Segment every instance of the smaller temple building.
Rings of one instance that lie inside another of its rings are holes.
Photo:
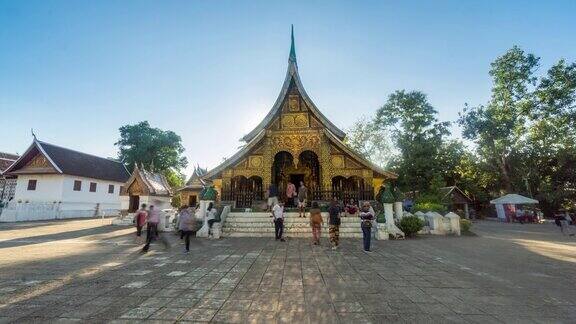
[[[139,168],[136,164],[131,176],[125,184],[121,193],[121,209],[129,214],[137,211],[142,204],[151,205],[160,210],[171,208],[172,191],[164,174],[152,172],[145,170],[143,166]]]
[[[119,214],[120,208],[120,190],[130,175],[123,164],[118,161],[99,157],[39,141],[35,136],[32,145],[3,173],[7,176],[17,176],[17,180],[14,198],[7,205],[0,216],[0,221],[21,221],[55,219],[78,217],[88,217]]]
[[[191,177],[189,179],[184,187],[179,190],[182,205],[196,206],[199,201],[199,197],[200,193],[208,183],[202,177],[206,175],[207,170],[196,166]]]

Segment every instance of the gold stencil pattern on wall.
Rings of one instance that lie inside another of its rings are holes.
[[[309,123],[308,114],[304,113],[300,113],[298,114],[286,114],[282,116],[282,126],[284,129],[301,128],[305,128],[309,127]]]
[[[344,168],[345,166],[344,157],[340,155],[335,155],[331,156],[331,164],[336,168]]]
[[[249,164],[250,168],[258,168],[262,167],[263,163],[263,161],[262,156],[250,156],[249,159]]]
[[[299,95],[289,95],[289,111],[294,112],[299,111],[300,109],[300,99]]]

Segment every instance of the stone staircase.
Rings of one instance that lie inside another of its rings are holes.
[[[222,236],[227,237],[274,237],[274,225],[272,221],[271,213],[265,212],[230,212],[227,216],[222,228]],[[284,232],[284,237],[312,238],[312,231],[310,227],[308,213],[306,213],[307,217],[303,218],[298,218],[298,213],[292,212],[285,213]],[[360,226],[360,220],[356,217],[341,217],[340,238],[362,238],[362,233]],[[322,213],[324,224],[322,231],[322,237],[329,237],[327,217],[329,213]]]

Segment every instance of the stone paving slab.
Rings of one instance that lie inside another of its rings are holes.
[[[561,236],[553,225],[527,225],[481,222],[474,225],[477,237],[426,237],[403,241],[376,241],[373,253],[363,253],[359,239],[344,239],[339,250],[333,252],[324,239],[321,246],[313,246],[308,239],[289,239],[285,243],[266,238],[227,238],[219,240],[193,239],[191,253],[185,254],[180,240],[175,235],[165,234],[172,245],[169,250],[156,243],[148,254],[141,254],[133,236],[134,228],[105,226],[100,219],[19,224],[0,224],[0,323],[142,323],[195,323],[202,322],[225,323],[465,323],[576,323],[576,240]]]

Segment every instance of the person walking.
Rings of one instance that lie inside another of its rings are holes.
[[[190,249],[190,237],[194,228],[194,224],[192,216],[190,212],[190,207],[184,206],[179,216],[179,229],[181,232],[185,242],[185,253],[189,253]]]
[[[361,220],[361,227],[363,234],[363,247],[365,252],[371,252],[370,250],[371,238],[371,234],[372,222],[374,218],[374,214],[370,210],[370,203],[366,201],[363,204],[359,216]]]
[[[321,229],[323,224],[323,220],[321,215],[321,211],[317,202],[313,202],[312,204],[312,208],[310,211],[310,225],[312,229],[313,239],[313,244],[316,245],[320,245]]]
[[[334,197],[330,204],[328,209],[329,217],[329,233],[331,245],[333,250],[337,250],[339,243],[339,229],[341,222],[341,218],[342,208],[338,202],[337,197]]]
[[[296,189],[295,185],[291,182],[288,182],[286,189],[287,205],[289,207],[293,207],[294,205],[294,197],[296,197],[297,193],[296,194]]]
[[[206,214],[208,226],[209,227],[208,232],[208,236],[209,238],[213,237],[212,230],[213,223],[216,222],[217,208],[214,207],[214,203],[212,202],[210,202],[207,209],[207,216]]]
[[[158,225],[160,218],[159,212],[155,209],[153,205],[150,205],[149,210],[147,214],[147,230],[146,243],[142,250],[143,252],[147,252],[153,239],[157,238],[158,234]]]
[[[560,215],[556,216],[555,222],[561,229],[561,233],[564,235],[573,236],[575,235],[573,231],[570,227],[570,224],[572,220],[570,216],[567,214],[563,215]]]
[[[141,237],[142,239],[142,230],[144,226],[146,223],[146,221],[148,214],[146,210],[146,204],[142,204],[140,209],[137,212],[134,218],[134,222],[136,227],[136,240],[138,244],[142,243]]]
[[[305,209],[307,202],[307,196],[308,190],[303,181],[300,181],[300,186],[298,190],[298,199],[299,217],[305,217]]]
[[[278,187],[273,183],[271,184],[270,185],[268,191],[268,196],[267,203],[268,211],[271,211],[274,206],[278,203]]]
[[[275,228],[275,238],[278,242],[279,239],[282,243],[283,242],[285,241],[283,237],[284,219],[284,207],[282,202],[279,202],[273,207],[272,212],[273,220]]]

